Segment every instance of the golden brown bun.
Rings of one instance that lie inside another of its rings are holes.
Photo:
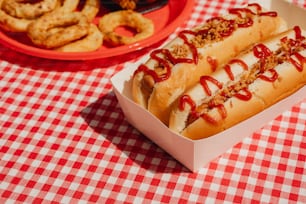
[[[295,92],[306,84],[306,62],[305,60],[306,54],[305,46],[301,51],[297,52],[304,58],[303,63],[301,61],[302,70],[300,70],[288,60],[272,68],[276,71],[278,77],[275,81],[271,82],[258,78],[247,87],[253,97],[249,100],[243,100],[233,97],[223,103],[226,113],[226,117],[222,119],[222,114],[215,108],[211,109],[208,113],[209,116],[218,122],[217,124],[209,122],[201,117],[188,125],[186,123],[187,118],[191,110],[189,106],[185,107],[184,111],[180,110],[177,103],[170,115],[170,121],[169,128],[191,139],[199,139],[208,137],[229,128],[238,123],[258,113]],[[289,38],[294,39],[296,35],[295,30],[290,30],[262,43],[272,51],[278,50],[280,44],[280,40],[287,36]],[[209,97],[203,90],[202,85],[197,84],[193,88],[186,92],[198,106],[204,99]],[[250,49],[250,52],[244,54],[236,58],[245,62],[250,68],[253,63],[259,60],[253,55],[253,49]],[[224,84],[228,84],[230,80],[225,69],[220,69],[220,70],[210,75]],[[231,66],[236,79],[243,72],[243,68],[236,66]],[[210,85],[213,95],[218,91],[214,86]],[[267,71],[263,73],[267,76],[272,76],[271,72]],[[306,32],[302,30],[302,35],[305,36]],[[291,57],[300,63],[295,56]],[[304,47],[305,45],[305,38],[304,40]]]
[[[207,43],[204,47],[198,49],[199,57],[198,64],[192,63],[179,63],[171,67],[171,77],[166,80],[154,84],[152,89],[147,89],[144,80],[145,72],[139,72],[134,75],[132,91],[134,101],[143,107],[147,109],[164,123],[168,126],[169,116],[173,102],[186,90],[195,84],[200,76],[212,73],[214,70],[211,65],[207,60],[208,56],[212,58],[220,65],[226,63],[229,59],[237,55],[249,46],[257,42],[267,38],[272,35],[280,32],[286,30],[286,23],[280,17],[260,16],[255,15],[253,18],[254,23],[252,26],[245,28],[239,28],[229,36],[218,42]],[[174,46],[183,42],[178,36],[165,46],[164,49],[170,49]],[[154,60],[150,58],[145,64],[149,69],[154,70]],[[197,27],[192,30],[197,29],[202,26]],[[189,57],[192,55],[189,52]]]

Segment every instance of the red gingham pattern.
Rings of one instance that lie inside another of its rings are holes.
[[[109,81],[110,77],[123,68],[124,63],[108,66],[104,60],[70,62],[41,59],[21,54],[0,46],[0,203],[7,203],[111,203],[238,203],[306,203],[306,98],[284,112],[246,139],[215,159],[195,173],[190,172],[160,148],[128,124],[119,106]],[[245,1],[223,0],[225,1],[197,1],[189,20],[181,27],[190,27],[231,7],[245,3]],[[305,7],[305,1],[295,0],[294,3]]]

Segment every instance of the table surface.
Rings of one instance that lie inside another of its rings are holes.
[[[195,173],[191,172],[126,122],[110,83],[110,77],[125,67],[125,62],[105,66],[105,60],[73,61],[60,61],[36,58],[16,52],[1,46],[0,52],[0,200],[9,202],[36,203],[73,203],[78,202],[109,203],[197,203],[225,201],[229,203],[306,203],[306,98],[279,115],[273,120],[212,161]],[[197,0],[191,16],[180,28],[190,27],[231,7],[246,3],[242,0],[206,1]],[[306,7],[306,2],[294,0],[293,3]]]

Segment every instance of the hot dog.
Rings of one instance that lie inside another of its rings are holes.
[[[244,53],[231,60],[220,69],[211,75],[204,75],[199,78],[199,82],[193,87],[182,95],[177,101],[171,112],[170,117],[169,128],[178,133],[192,139],[201,139],[218,133],[256,114],[272,105],[296,91],[306,84],[306,32],[297,26],[292,29],[273,37],[266,41],[257,43]]]
[[[140,65],[133,75],[133,84],[132,88],[133,98],[136,103],[145,108],[167,125],[168,123],[171,106],[176,99],[187,89],[194,85],[199,77],[204,74],[209,74],[215,71],[219,65],[224,63],[229,59],[237,55],[247,47],[274,34],[284,30],[286,27],[285,22],[273,11],[264,11],[259,4],[250,4],[246,7],[229,9],[227,15],[210,18],[202,25],[189,30],[184,30],[178,33],[178,36],[162,48],[152,51],[148,60],[144,63]]]

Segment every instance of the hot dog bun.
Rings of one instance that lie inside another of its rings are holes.
[[[210,75],[201,77],[201,81],[199,82],[178,99],[170,115],[169,128],[178,133],[192,139],[199,139],[211,136],[224,130],[256,114],[272,105],[296,91],[306,84],[306,32],[297,26],[292,29],[273,37],[265,42],[258,43],[250,48],[248,52],[244,53],[232,60],[221,69]]]
[[[228,10],[229,13],[221,17],[215,17],[208,20],[202,25],[189,30],[184,30],[179,33],[178,36],[162,48],[153,51],[148,60],[138,68],[134,74],[132,90],[134,102],[147,109],[164,123],[168,125],[169,116],[172,104],[184,91],[194,85],[200,76],[205,74],[209,74],[215,71],[217,67],[238,54],[249,46],[274,34],[286,30],[286,23],[278,16],[276,12],[266,12],[257,4],[251,4],[244,8],[235,8]]]

